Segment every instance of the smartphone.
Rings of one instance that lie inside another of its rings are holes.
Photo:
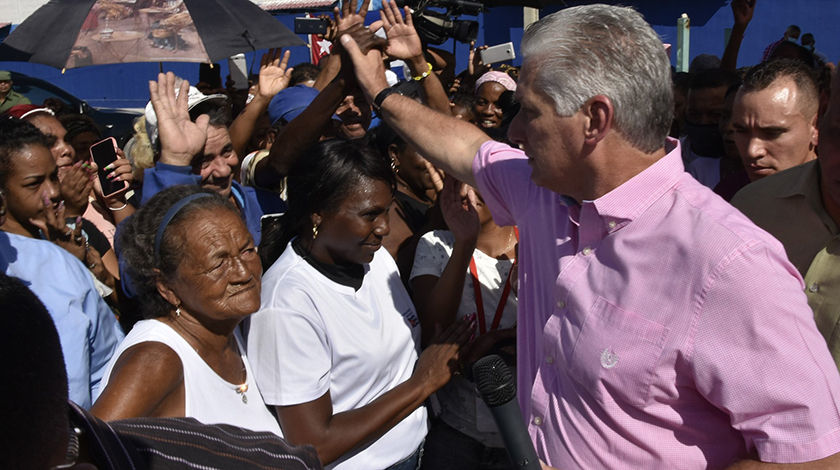
[[[98,168],[98,177],[104,196],[109,197],[128,188],[128,183],[124,181],[110,181],[107,176],[113,170],[107,171],[104,169],[118,158],[116,150],[118,148],[116,141],[112,136],[94,144],[90,148],[90,152],[93,160],[96,164]]]
[[[234,82],[233,88],[240,90],[247,89],[249,88],[248,73],[245,55],[241,53],[228,58],[228,62],[231,80]]]
[[[514,47],[512,42],[492,46],[480,51],[481,57],[481,61],[485,64],[490,64],[515,59],[515,54]]]
[[[313,34],[318,35],[327,33],[327,28],[329,24],[329,20],[325,18],[312,18],[300,17],[294,19],[294,32],[297,34]]]

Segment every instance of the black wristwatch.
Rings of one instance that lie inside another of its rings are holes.
[[[396,93],[400,95],[404,95],[400,91],[392,87],[390,87],[383,90],[374,98],[373,103],[373,107],[376,112],[379,113],[382,105],[386,98],[392,94]]]

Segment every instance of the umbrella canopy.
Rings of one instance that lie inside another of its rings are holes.
[[[13,60],[39,63],[63,69],[92,65],[137,62],[215,62],[239,53],[269,48],[306,45],[301,39],[269,14],[248,0],[50,0],[16,28],[0,46],[0,60]]]

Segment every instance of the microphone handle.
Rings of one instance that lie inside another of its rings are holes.
[[[526,427],[516,398],[501,405],[488,407],[493,416],[515,469],[528,470],[541,470],[541,466],[529,434]]]

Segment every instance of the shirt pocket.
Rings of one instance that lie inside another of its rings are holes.
[[[664,348],[669,328],[623,309],[599,297],[587,316],[574,347],[570,363],[570,373],[575,381],[601,403],[625,402],[641,408],[647,402],[651,385]]]

